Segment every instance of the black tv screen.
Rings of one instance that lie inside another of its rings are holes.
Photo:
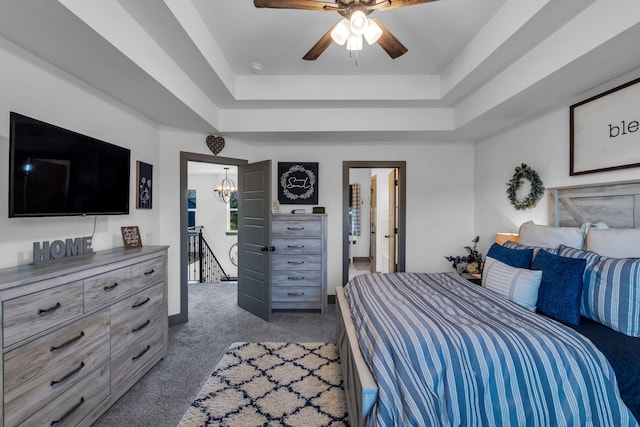
[[[89,215],[112,215],[129,214],[130,169],[130,150],[31,118],[12,112],[10,117],[9,217],[27,217]]]

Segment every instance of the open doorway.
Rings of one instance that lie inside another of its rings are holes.
[[[224,164],[188,161],[187,201],[188,255],[187,275],[189,283],[217,283],[237,280],[237,241],[238,225],[237,166]]]
[[[343,280],[345,284],[352,275],[368,272],[394,272],[405,271],[406,207],[406,161],[348,161],[343,163]]]
[[[180,313],[176,315],[171,316],[170,321],[171,325],[188,322],[188,303],[189,277],[188,273],[189,257],[189,240],[188,236],[189,230],[189,198],[188,200],[189,192],[189,163],[194,162],[206,164],[220,165],[224,165],[236,167],[247,164],[247,160],[208,155],[196,153],[180,152],[180,230],[181,239],[180,240]],[[212,182],[212,191],[215,184]]]

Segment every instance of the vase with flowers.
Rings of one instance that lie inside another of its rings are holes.
[[[478,275],[482,272],[483,256],[478,250],[477,245],[479,241],[479,236],[477,236],[472,240],[473,246],[466,246],[463,248],[467,251],[467,255],[445,256],[448,261],[452,263],[453,268],[461,275]]]

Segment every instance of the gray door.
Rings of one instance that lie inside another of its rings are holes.
[[[271,209],[271,160],[238,166],[238,200],[239,204],[238,233],[238,305],[251,313],[268,321],[271,315]]]

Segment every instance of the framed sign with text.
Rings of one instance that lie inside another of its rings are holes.
[[[640,166],[640,78],[632,81],[573,105],[570,108],[570,176],[592,173],[636,167]]]
[[[128,226],[124,227],[121,227],[121,231],[123,240],[124,248],[131,248],[142,247],[142,240],[141,242],[139,227],[137,226]]]
[[[318,163],[278,162],[278,200],[280,204],[301,204],[314,205],[318,203]]]

